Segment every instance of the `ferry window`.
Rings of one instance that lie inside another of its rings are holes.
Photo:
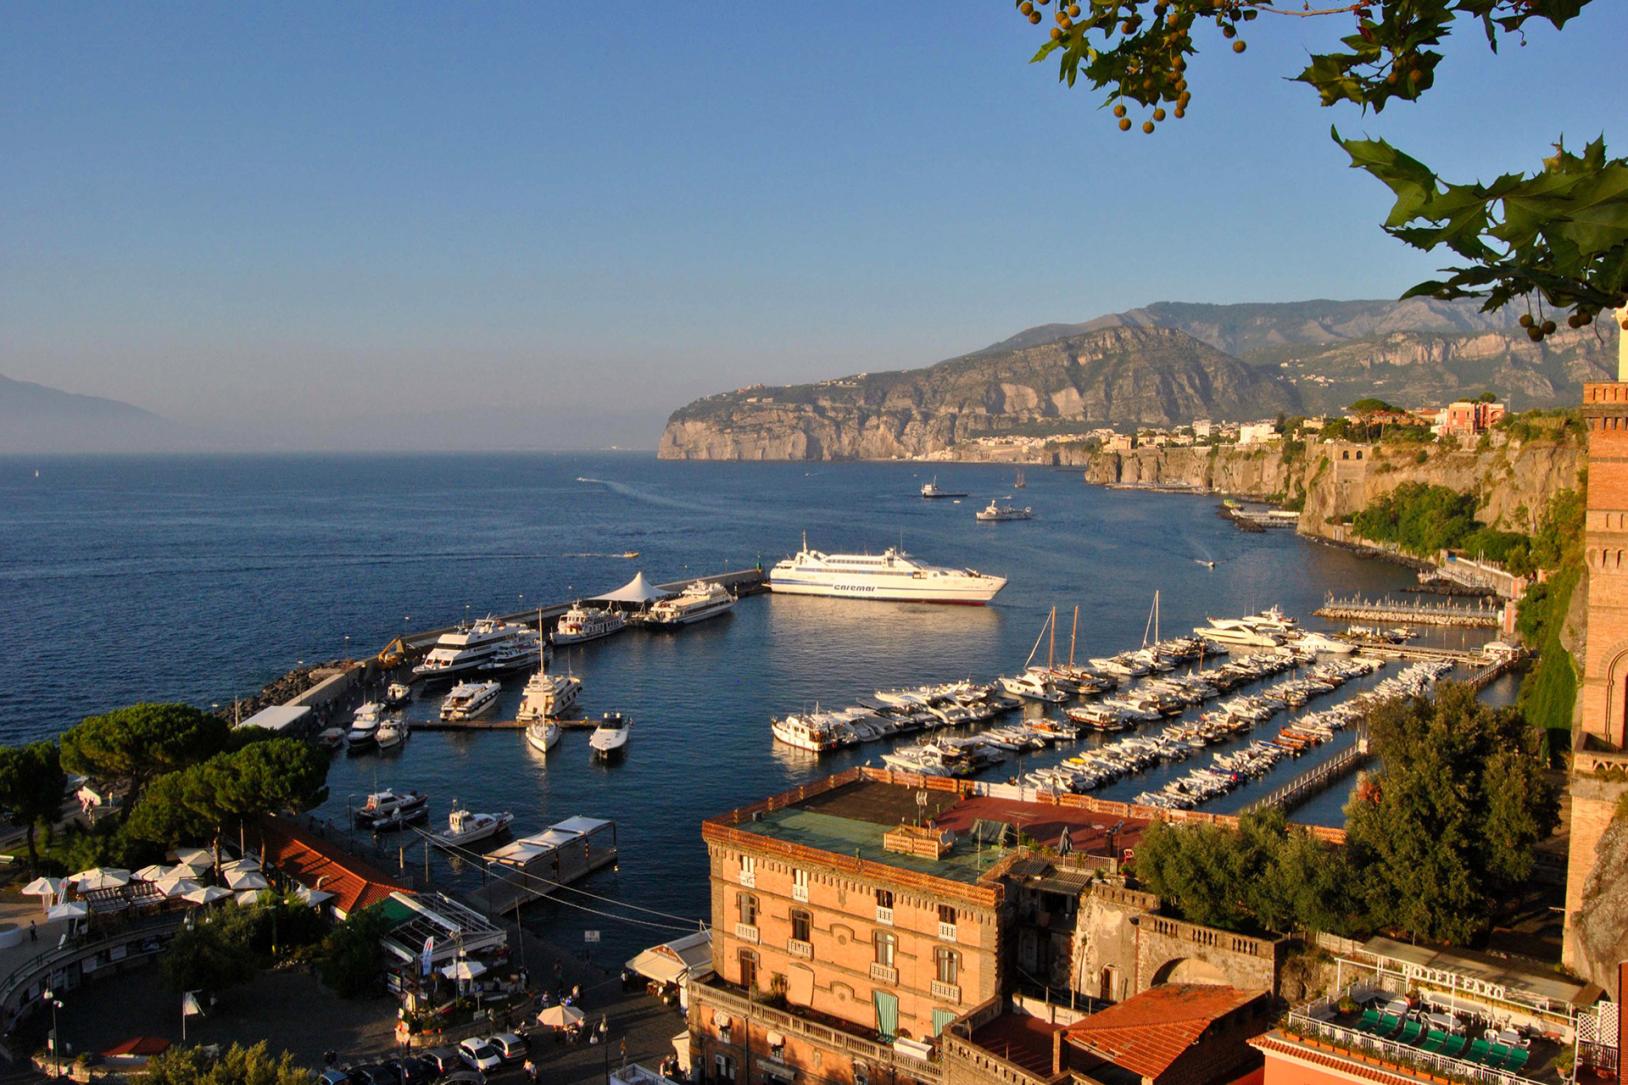
[[[954,951],[940,948],[935,952],[937,980],[941,983],[949,985],[958,985],[959,965],[959,955]]]
[[[894,896],[891,890],[879,889],[876,892],[876,903],[879,908],[886,908],[890,909],[894,907]]]
[[[748,990],[753,990],[757,987],[758,965],[758,955],[752,950],[741,950],[738,957],[740,972],[740,986]]]
[[[878,931],[874,936],[875,962],[885,967],[894,967],[897,939],[893,933]]]
[[[811,914],[805,910],[798,909],[790,912],[791,922],[792,938],[799,941],[806,942],[811,941]]]
[[[737,896],[739,922],[748,926],[756,926],[757,922],[758,906],[757,898],[753,894],[741,892]]]
[[[953,906],[943,905],[938,905],[938,916],[940,924],[955,925],[956,921],[956,911]]]

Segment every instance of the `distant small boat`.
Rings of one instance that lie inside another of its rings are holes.
[[[623,552],[620,556],[625,559],[631,560],[640,557],[640,552],[635,550],[629,550]]]
[[[1020,466],[1016,471],[1015,479],[1013,484],[1014,488],[1019,489],[1026,488],[1026,482],[1023,469]]]
[[[1215,560],[1203,559],[1195,559],[1196,563],[1209,569],[1213,569],[1217,566]]]
[[[920,488],[920,493],[923,498],[931,499],[948,498],[960,498],[969,496],[968,492],[947,490],[938,486],[935,475],[931,480]]]

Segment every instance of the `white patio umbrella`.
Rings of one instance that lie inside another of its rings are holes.
[[[156,883],[158,889],[168,898],[184,897],[185,895],[202,888],[198,883],[188,878],[172,875]]]
[[[254,890],[244,890],[233,894],[236,905],[246,907],[255,905],[259,902],[260,896],[260,891]]]
[[[92,868],[69,876],[69,880],[80,892],[124,886],[131,880],[130,871],[116,868]]]
[[[230,890],[216,886],[206,886],[182,893],[182,899],[198,904],[207,905],[232,895]]]
[[[170,872],[168,868],[160,864],[151,864],[134,872],[132,878],[139,881],[156,882],[161,880]]]
[[[260,890],[269,888],[269,883],[264,876],[256,871],[233,871],[226,874],[225,879],[228,886],[235,891]]]
[[[72,901],[52,907],[47,915],[50,920],[69,919],[83,919],[89,914],[89,905],[83,901]]]
[[[177,864],[188,867],[195,871],[206,870],[213,866],[213,855],[209,850],[200,848],[178,848],[175,853]]]
[[[221,870],[225,872],[241,871],[248,872],[257,872],[261,870],[261,866],[259,862],[251,857],[222,863]]]
[[[539,1013],[536,1019],[539,1024],[556,1028],[564,1028],[579,1024],[585,1019],[585,1014],[575,1007],[557,1004],[546,1008]]]
[[[61,891],[62,879],[43,876],[37,878],[29,883],[20,891],[25,895],[48,897],[54,897]]]
[[[444,966],[441,970],[442,974],[449,978],[461,981],[471,980],[485,973],[488,969],[481,962],[462,959]]]

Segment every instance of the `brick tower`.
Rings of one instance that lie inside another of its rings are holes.
[[[1587,569],[1587,630],[1580,704],[1574,726],[1570,848],[1568,864],[1564,961],[1571,969],[1611,990],[1616,985],[1616,962],[1591,961],[1573,932],[1589,875],[1594,871],[1599,843],[1627,786],[1618,778],[1628,767],[1628,332],[1619,336],[1617,381],[1585,383],[1582,410],[1588,429],[1588,472],[1584,552]],[[1615,314],[1619,320],[1628,317],[1628,309]]]

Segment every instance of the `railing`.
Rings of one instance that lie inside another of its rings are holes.
[[[938,925],[938,936],[941,941],[949,942],[953,943],[957,941],[957,926],[953,923],[940,922]]]
[[[787,951],[790,956],[806,959],[813,959],[813,948],[810,942],[793,938],[787,941]]]
[[[878,923],[890,926],[894,924],[894,908],[878,905],[876,909],[876,920]]]
[[[902,1055],[891,1046],[867,1039],[863,1036],[802,1017],[793,1012],[772,1008],[748,999],[730,990],[708,983],[692,988],[692,997],[697,1003],[723,1008],[744,1018],[762,1023],[787,1034],[801,1036],[827,1048],[867,1062],[872,1069],[885,1068],[892,1070],[898,1080],[916,1079],[931,1085],[941,1085],[943,1078],[942,1065],[935,1059],[925,1061]]]
[[[1365,736],[1359,736],[1358,740],[1329,759],[1299,775],[1260,798],[1242,807],[1244,812],[1275,807],[1290,809],[1315,792],[1333,783],[1370,756]]]
[[[759,930],[755,925],[737,923],[734,928],[735,937],[741,941],[756,944],[760,941]]]
[[[895,986],[898,982],[898,972],[896,967],[873,962],[869,967],[869,977],[874,981]]]
[[[1508,1085],[1539,1085],[1531,1078],[1431,1052],[1318,1019],[1299,1012],[1289,1012],[1283,1029],[1293,1035],[1322,1042],[1356,1055],[1369,1055],[1390,1062],[1401,1069],[1440,1073],[1452,1079]]]
[[[951,1004],[959,1004],[961,1000],[961,989],[958,985],[946,983],[935,980],[930,983],[930,992],[933,998],[945,1001]]]

